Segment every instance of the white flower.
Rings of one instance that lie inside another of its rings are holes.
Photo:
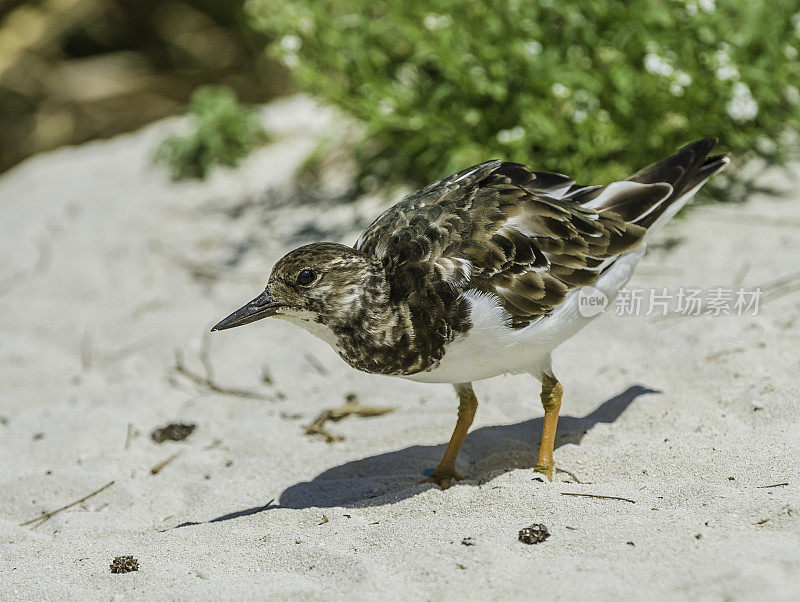
[[[731,65],[725,65],[717,68],[716,73],[716,77],[720,80],[729,80],[738,79],[739,75],[739,71],[735,66]]]
[[[537,56],[542,52],[543,48],[542,44],[535,40],[531,40],[526,42],[524,46],[526,53],[532,56]]]
[[[423,20],[423,24],[425,28],[431,31],[449,26],[452,22],[452,18],[448,15],[441,15],[433,13],[428,13]]]
[[[800,12],[796,13],[792,16],[792,21],[795,27],[795,29],[796,35],[800,37]]]
[[[571,92],[569,88],[560,83],[557,82],[552,85],[551,90],[553,95],[559,98],[565,98],[569,96]]]
[[[687,87],[693,82],[691,77],[688,73],[679,70],[675,72],[674,81],[676,84],[682,87]]]
[[[740,75],[738,68],[732,63],[730,53],[730,47],[727,43],[722,43],[717,51],[715,56],[717,64],[716,75],[717,79],[722,80],[731,80],[738,79]]]
[[[784,92],[784,96],[790,104],[797,104],[800,100],[800,91],[797,87],[791,86],[787,86]]]
[[[746,83],[740,82],[734,83],[731,100],[726,105],[726,111],[733,120],[739,122],[749,121],[755,118],[758,112],[758,105]]]
[[[701,9],[706,12],[713,12],[715,9],[715,0],[698,0],[698,4]]]
[[[644,59],[644,68],[650,73],[667,77],[671,75],[674,70],[671,64],[663,57],[654,53],[648,53]]]
[[[730,64],[731,59],[730,54],[730,45],[724,42],[720,44],[718,49],[715,54],[716,60],[718,65],[725,65]]]
[[[586,120],[588,116],[588,111],[581,109],[577,109],[572,112],[570,117],[574,123],[581,123]]]
[[[523,127],[518,125],[513,128],[499,131],[496,136],[497,140],[502,144],[508,144],[515,141],[522,139],[525,135],[525,131]]]
[[[395,110],[395,104],[393,100],[388,98],[379,100],[377,107],[380,113],[386,115],[393,113]]]
[[[311,34],[314,30],[314,24],[313,20],[308,17],[302,17],[298,22],[298,27],[300,31],[306,34]]]
[[[280,46],[283,51],[287,53],[293,53],[300,49],[302,45],[302,41],[298,36],[292,35],[286,35],[281,38],[280,42]]]
[[[477,125],[480,121],[481,117],[481,112],[476,109],[472,108],[465,111],[463,118],[465,123],[469,125],[473,126]]]
[[[411,88],[415,86],[417,81],[418,75],[416,67],[412,64],[408,63],[404,63],[396,70],[395,76],[398,82],[403,86],[407,88]]]
[[[766,137],[763,136],[758,138],[756,142],[756,146],[760,152],[766,155],[769,155],[775,152],[776,145],[774,141]]]
[[[675,82],[673,82],[672,84],[671,82],[669,89],[671,94],[675,96],[682,96],[684,93],[684,87]]]

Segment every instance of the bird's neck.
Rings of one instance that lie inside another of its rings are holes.
[[[381,264],[377,262],[369,269],[359,292],[346,309],[335,315],[326,317],[325,324],[335,341],[328,341],[345,361],[355,368],[366,372],[386,374],[402,374],[419,364],[418,354],[410,343],[413,336],[413,328],[406,303],[393,300],[391,285]]]

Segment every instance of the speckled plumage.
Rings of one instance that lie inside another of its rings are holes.
[[[329,343],[347,363],[359,370],[429,382],[455,383],[461,402],[458,425],[444,458],[431,479],[444,487],[459,477],[454,468],[455,457],[478,404],[469,382],[508,372],[530,371],[542,380],[545,423],[537,468],[552,478],[552,450],[562,389],[550,369],[550,352],[589,321],[577,311],[576,293],[591,284],[610,299],[627,282],[646,247],[647,237],[675,214],[710,177],[725,167],[728,158],[708,155],[716,141],[708,138],[688,145],[672,156],[643,169],[624,181],[602,186],[580,186],[565,175],[533,171],[520,164],[492,161],[468,168],[414,192],[383,213],[367,229],[353,247],[332,243],[314,243],[290,252],[275,265],[263,294],[218,324],[215,329],[230,328],[272,315],[294,322]]]
[[[531,171],[521,164],[491,161],[464,170],[412,193],[382,214],[368,227],[353,248],[333,243],[313,243],[290,252],[275,265],[267,287],[272,297],[304,312],[303,316],[287,316],[304,327],[313,321],[331,331],[308,328],[328,341],[351,366],[363,371],[393,375],[408,375],[432,369],[445,356],[447,344],[471,328],[467,292],[476,291],[496,297],[509,316],[511,328],[521,328],[550,314],[575,288],[593,284],[613,260],[641,243],[648,227],[674,201],[722,168],[724,158],[707,156],[715,141],[708,139],[691,144],[669,158],[644,169],[625,181],[603,186],[582,186],[560,174]],[[304,268],[314,269],[317,278],[312,287],[298,287],[295,275]]]

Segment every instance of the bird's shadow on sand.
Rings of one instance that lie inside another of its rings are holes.
[[[250,515],[274,508],[303,509],[313,507],[352,507],[390,504],[415,495],[434,485],[420,485],[424,467],[432,467],[423,473],[428,475],[441,458],[446,444],[429,446],[414,446],[349,462],[326,470],[310,481],[298,483],[289,487],[279,495],[279,504],[269,503],[265,505],[231,512],[206,522],[219,522]],[[470,432],[460,452],[457,468],[467,478],[456,486],[478,485],[506,472],[516,469],[534,468],[543,418],[536,418],[515,424],[483,427]],[[598,423],[613,423],[638,397],[659,391],[640,385],[634,385],[604,402],[588,415],[582,417],[560,416],[555,448],[569,443],[579,444],[586,433]],[[183,527],[199,523],[188,522],[177,526]]]

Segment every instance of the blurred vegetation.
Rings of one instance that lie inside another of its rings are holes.
[[[189,109],[189,133],[184,136],[175,135],[164,140],[158,148],[155,157],[157,162],[167,165],[171,171],[173,179],[198,178],[203,180],[214,165],[234,167],[257,146],[266,142],[267,136],[255,111],[238,103],[235,93],[229,87],[200,87],[193,95]]]
[[[269,38],[249,27],[240,1],[223,0],[0,0],[0,172],[35,152],[131,130],[158,118],[181,111],[195,88],[206,83],[229,85],[246,102],[262,102],[289,89],[288,74],[277,62],[265,60],[263,49]]]
[[[383,181],[407,178],[420,184],[493,157],[522,162],[543,169],[565,171],[583,180],[606,181],[623,177],[649,162],[665,156],[692,139],[711,135],[721,138],[721,149],[743,161],[755,157],[782,164],[797,147],[791,134],[800,130],[800,0],[785,0],[584,0],[580,2],[501,0],[296,0],[289,2],[250,0],[247,6],[258,29],[272,35],[271,53],[290,68],[297,84],[324,102],[337,106],[364,124],[364,133],[355,148],[362,172]]]

